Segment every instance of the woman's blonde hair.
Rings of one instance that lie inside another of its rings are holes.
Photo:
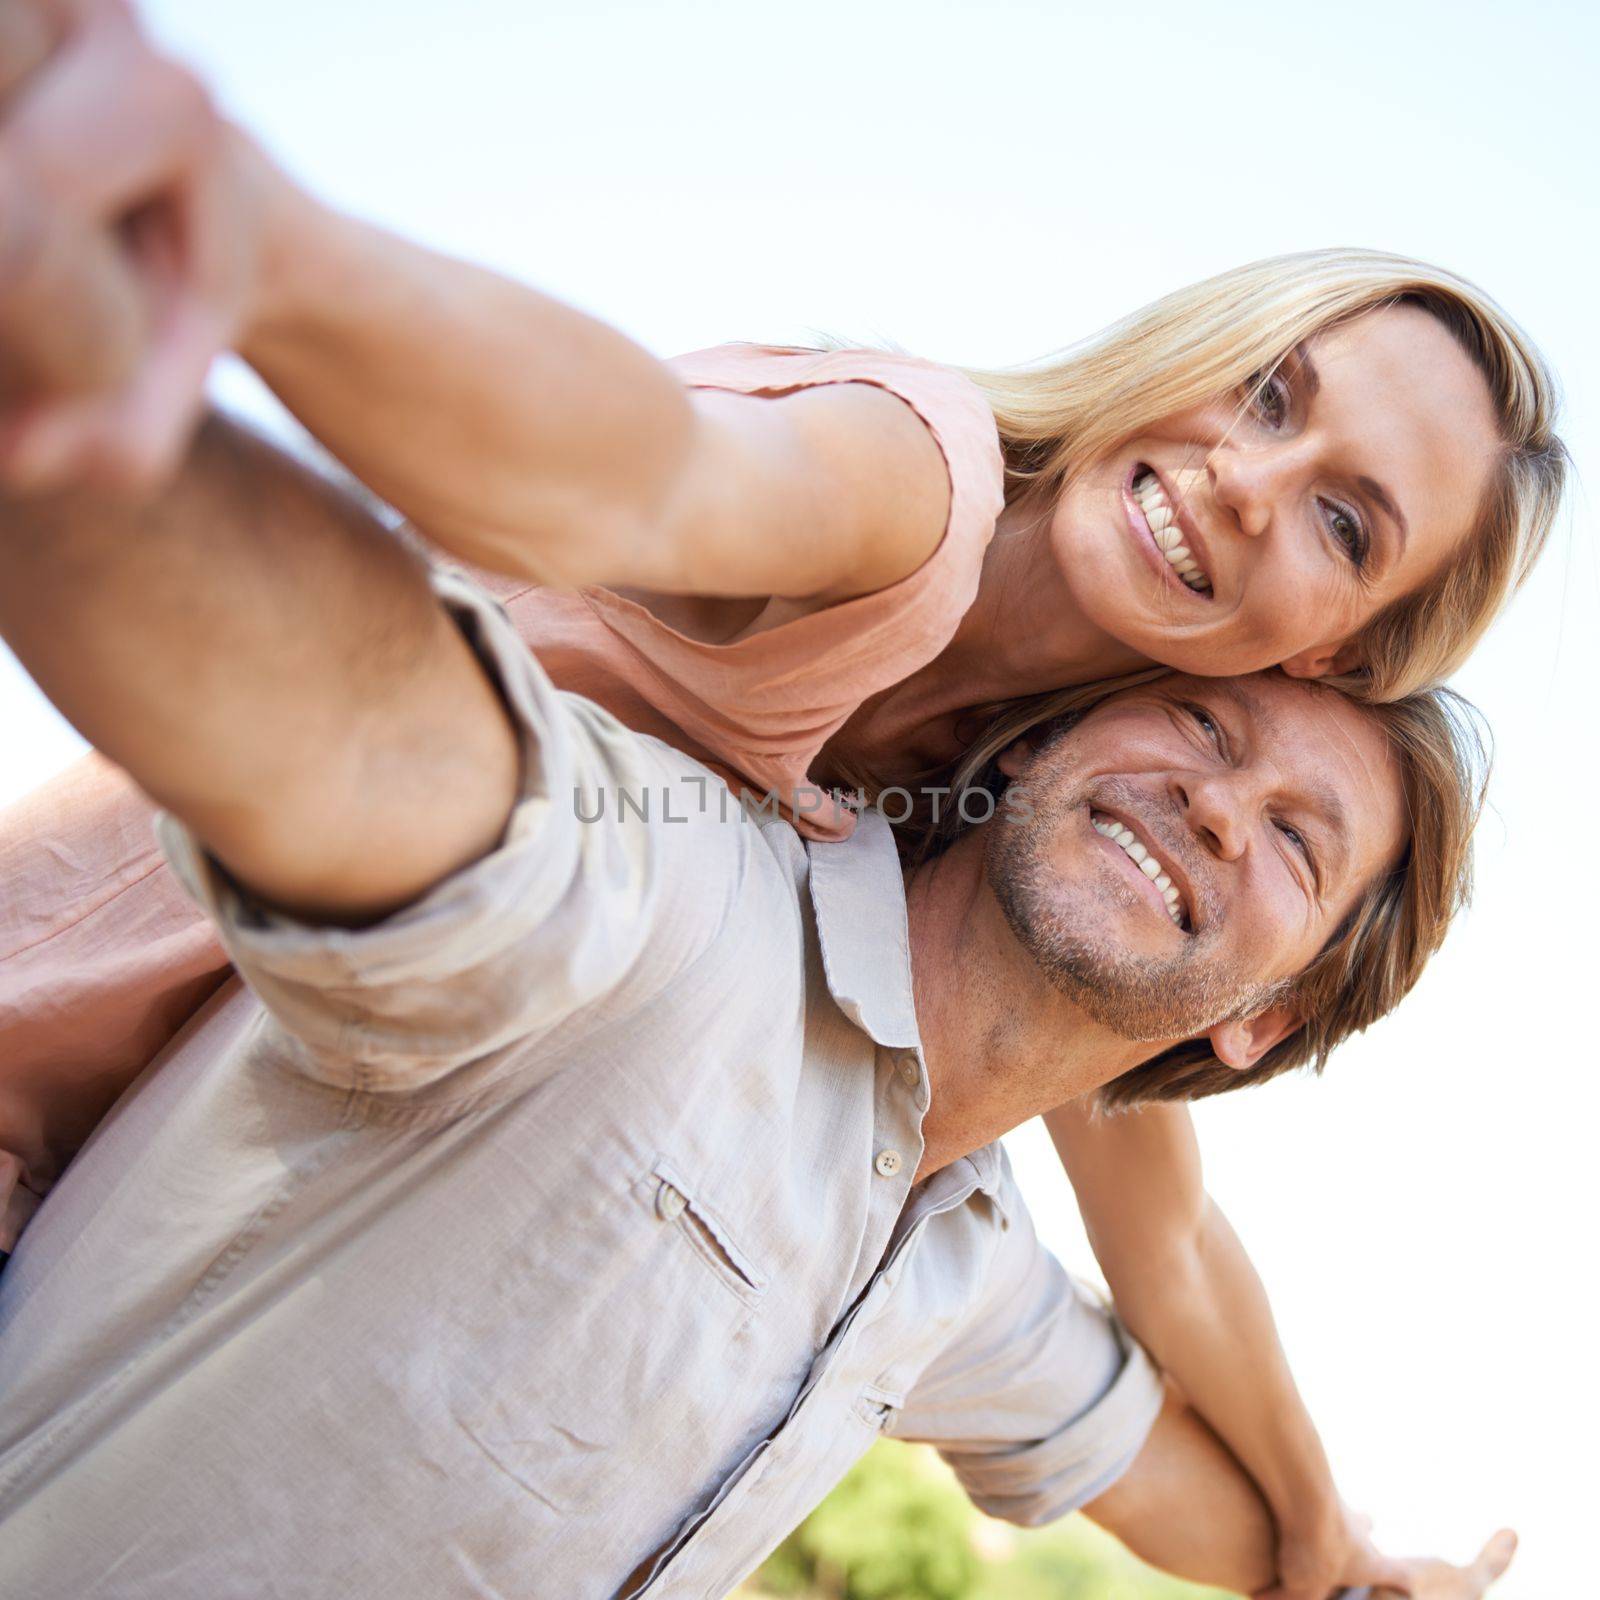
[[[1533,344],[1496,304],[1473,285],[1443,270],[1400,256],[1358,249],[1330,249],[1270,258],[1234,269],[1165,296],[1086,342],[1043,362],[1007,370],[961,369],[982,388],[995,415],[1006,460],[1008,501],[1028,491],[1048,505],[1080,473],[1128,438],[1161,419],[1261,382],[1302,340],[1381,306],[1414,305],[1438,319],[1468,354],[1488,384],[1503,446],[1494,479],[1466,544],[1439,574],[1378,612],[1356,640],[1361,667],[1344,686],[1373,700],[1392,701],[1445,678],[1459,666],[1534,565],[1545,544],[1563,491],[1567,456],[1554,431],[1558,401],[1554,379]]]
[[[1448,690],[1434,688],[1361,707],[1381,727],[1400,772],[1410,839],[1394,871],[1370,884],[1309,966],[1292,980],[1286,997],[1301,1013],[1303,1023],[1248,1070],[1232,1069],[1218,1060],[1204,1037],[1180,1044],[1103,1086],[1098,1097],[1103,1108],[1119,1108],[1153,1101],[1198,1099],[1260,1083],[1304,1064],[1319,1072],[1336,1046],[1390,1012],[1412,988],[1472,891],[1472,833],[1482,807],[1489,766],[1487,735],[1472,704]],[[930,861],[972,825],[961,797],[982,789],[999,798],[1008,783],[997,764],[1002,753],[1023,737],[1042,749],[1108,698],[1172,675],[1159,668],[1071,688],[998,710],[964,756],[939,774],[895,833],[908,864]],[[1015,825],[997,804],[991,827]],[[1306,693],[1340,693],[1336,688],[1307,683]],[[934,812],[929,796],[951,797]]]

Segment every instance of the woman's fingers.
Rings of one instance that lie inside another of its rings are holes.
[[[212,151],[221,129],[206,92],[191,73],[153,51],[124,7],[99,0],[71,28],[56,54],[27,81],[0,118],[0,161],[60,208],[87,221],[113,222],[188,176]]]
[[[107,402],[102,395],[89,395],[13,407],[0,422],[0,483],[10,494],[45,494],[74,480],[76,464],[83,460],[98,435]]]
[[[50,56],[60,36],[58,22],[45,7],[14,1],[0,5],[0,108]]]
[[[225,242],[250,233],[238,215],[230,176],[220,168],[203,175],[187,195],[182,216],[144,215],[125,229],[124,242],[148,291],[151,333],[135,372],[113,394],[78,397],[31,409],[0,430],[0,479],[26,492],[44,492],[82,482],[121,493],[144,493],[159,486],[177,466],[203,406],[205,382],[211,363],[231,338],[244,271]],[[177,247],[178,233],[197,243],[189,252]],[[215,251],[200,246],[209,239]]]
[[[115,71],[137,40],[131,20],[120,6],[71,7],[32,0],[7,0],[0,29],[0,349],[0,404],[9,408],[47,403],[61,396],[106,391],[127,380],[142,352],[147,326],[142,288],[119,250],[100,177],[85,176],[85,168],[102,159],[112,137],[93,130],[116,99]],[[130,130],[119,124],[115,136],[126,139]]]
[[[120,263],[115,243],[97,223],[74,216],[55,191],[45,148],[34,143],[33,110],[60,69],[61,60],[86,38],[85,28],[64,0],[8,0],[0,9],[0,337],[6,358],[0,365],[0,406],[107,387],[127,377],[139,352],[143,331],[138,288]],[[97,38],[110,30],[104,22],[95,30]],[[94,52],[104,54],[104,42],[95,42]]]
[[[147,330],[147,312],[143,292],[110,231],[86,224],[48,204],[27,186],[11,182],[0,170],[0,408],[45,401],[61,396],[108,390],[129,378],[142,352]]]
[[[96,393],[17,408],[0,426],[0,482],[15,493],[38,494],[86,483],[117,492],[140,493],[157,487],[177,467],[203,405],[206,375],[226,336],[213,310],[200,298],[175,287],[168,291],[148,342],[127,381],[110,394]]]
[[[85,474],[103,487],[126,493],[144,493],[159,487],[177,470],[204,406],[206,377],[222,342],[222,334],[210,309],[196,297],[186,296],[174,302],[132,384],[105,406],[98,429],[88,445],[89,458]]]
[[[193,75],[152,51],[123,0],[8,0],[22,21],[0,36],[0,358],[0,480],[14,492],[41,492],[86,476],[137,487],[177,459],[200,403],[206,369],[226,335],[232,301],[213,264],[231,253],[205,231],[226,223],[205,192],[214,187],[225,130]]]

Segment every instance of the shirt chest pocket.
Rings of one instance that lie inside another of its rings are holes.
[[[766,1292],[768,1279],[740,1243],[736,1231],[723,1214],[674,1163],[659,1157],[646,1177],[635,1187],[635,1194],[659,1227],[672,1230],[674,1242],[694,1254],[711,1278],[746,1307],[756,1307]]]
[[[521,1505],[528,1515],[553,1517],[564,1538],[596,1537],[614,1521],[617,1482],[626,1480],[643,1539],[666,1536],[739,1457],[770,1384],[745,1382],[744,1366],[763,1375],[760,1339],[752,1330],[769,1278],[683,1166],[658,1158],[638,1176],[570,1211],[562,1225],[523,1226],[506,1244],[521,1248],[479,1271],[483,1292],[468,1298],[448,1348],[438,1347],[426,1375],[445,1389],[449,1413],[441,1433],[470,1446],[449,1470],[488,1469],[533,1497]]]

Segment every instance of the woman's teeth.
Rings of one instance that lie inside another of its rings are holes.
[[[1184,925],[1180,893],[1158,862],[1139,841],[1134,833],[1111,818],[1097,815],[1091,818],[1092,825],[1096,831],[1120,846],[1146,876],[1151,879],[1165,900],[1168,912],[1175,925],[1182,929]]]
[[[1183,582],[1198,593],[1207,594],[1211,592],[1210,580],[1182,539],[1175,512],[1155,474],[1145,468],[1133,481],[1132,490],[1158,548]]]

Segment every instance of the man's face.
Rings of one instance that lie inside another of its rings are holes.
[[[1171,678],[1114,696],[1037,752],[1018,745],[1001,761],[1032,808],[1032,816],[1008,820],[1004,810],[988,830],[988,879],[1014,933],[1052,984],[1122,1038],[1157,1043],[1197,1037],[1219,1024],[1263,1014],[1283,999],[1289,981],[1313,960],[1369,885],[1396,865],[1407,841],[1401,779],[1381,729],[1367,712],[1335,692],[1270,673],[1235,679]]]

